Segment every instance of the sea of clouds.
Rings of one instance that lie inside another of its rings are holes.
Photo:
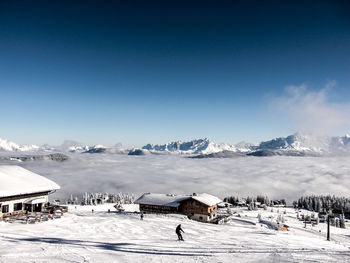
[[[285,198],[290,203],[302,195],[311,194],[335,194],[349,197],[350,173],[350,157],[288,157],[284,156],[268,157],[242,157],[222,159],[196,159],[186,158],[182,156],[160,155],[133,156],[114,154],[72,154],[69,161],[62,162],[48,161],[22,162],[14,163],[55,181],[61,186],[61,190],[57,191],[53,197],[66,201],[71,194],[80,197],[85,192],[107,192],[111,193],[124,192],[133,193],[137,196],[146,192],[184,194],[207,192],[222,198],[229,195],[247,196],[262,194],[267,195],[271,198]]]

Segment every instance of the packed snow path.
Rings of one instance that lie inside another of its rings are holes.
[[[348,235],[339,234],[335,241],[329,242],[317,231],[306,231],[300,228],[293,228],[288,232],[279,232],[268,229],[259,224],[255,225],[238,221],[234,221],[226,225],[218,225],[195,222],[187,219],[180,215],[145,215],[144,220],[140,220],[139,214],[127,213],[120,214],[113,212],[112,206],[103,205],[94,208],[93,214],[91,206],[79,207],[70,206],[70,212],[59,219],[35,224],[7,223],[0,223],[0,262],[234,262],[350,262],[350,230],[344,230]],[[175,233],[175,228],[180,222],[185,232],[184,236],[185,242],[179,242]],[[252,211],[251,219],[255,221],[256,215]],[[294,224],[290,218],[290,225],[300,223],[295,220]],[[108,213],[108,207],[112,212]]]

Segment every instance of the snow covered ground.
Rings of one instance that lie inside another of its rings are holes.
[[[325,223],[315,227],[308,226],[304,229],[302,222],[297,221],[295,209],[287,209],[286,222],[291,228],[289,232],[281,232],[269,229],[265,226],[258,223],[257,211],[236,211],[242,216],[225,225],[207,224],[189,220],[182,215],[145,215],[144,220],[140,220],[139,215],[131,211],[138,211],[135,205],[124,206],[130,213],[117,214],[111,204],[91,207],[70,206],[70,211],[61,218],[36,224],[8,223],[0,222],[0,262],[338,262],[350,262],[350,224],[346,230],[332,227],[332,241],[325,241]],[[185,242],[176,241],[175,227],[181,223],[185,232],[184,236]],[[261,210],[262,217],[277,216],[277,208],[274,212]],[[111,208],[111,214],[106,211]]]

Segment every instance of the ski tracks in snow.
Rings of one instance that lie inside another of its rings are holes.
[[[119,214],[105,211],[97,211],[93,213],[89,210],[72,210],[72,211],[60,219],[33,225],[15,224],[1,226],[1,233],[0,262],[135,262],[281,262],[348,262],[350,258],[350,250],[343,245],[347,238],[339,237],[338,243],[331,243],[321,240],[317,234],[298,230],[298,233],[281,233],[256,225],[243,225],[236,223],[229,225],[214,225],[187,220],[184,216],[164,215],[145,215],[144,220],[140,220],[138,214],[126,213]],[[181,223],[185,232],[184,236],[185,242],[178,242],[174,227]]]

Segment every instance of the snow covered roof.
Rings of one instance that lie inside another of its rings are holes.
[[[165,194],[145,193],[139,198],[134,202],[137,204],[144,204],[153,205],[166,206],[175,207],[179,206],[179,202],[183,201],[184,200],[189,199],[190,196],[176,195]]]
[[[200,194],[197,194],[192,196],[190,196],[194,199],[200,202],[209,206],[212,206],[217,204],[223,201],[212,195],[204,193]]]
[[[149,193],[145,193],[139,198],[134,202],[137,204],[141,204],[156,205],[163,206],[178,207],[180,204],[180,202],[192,198],[208,206],[211,206],[219,203],[223,201],[212,195],[204,193],[200,194],[188,195],[177,195],[161,194]]]
[[[60,189],[60,186],[54,182],[44,177],[34,173],[21,167],[12,165],[0,165],[0,197],[5,197],[18,195],[49,191]]]

